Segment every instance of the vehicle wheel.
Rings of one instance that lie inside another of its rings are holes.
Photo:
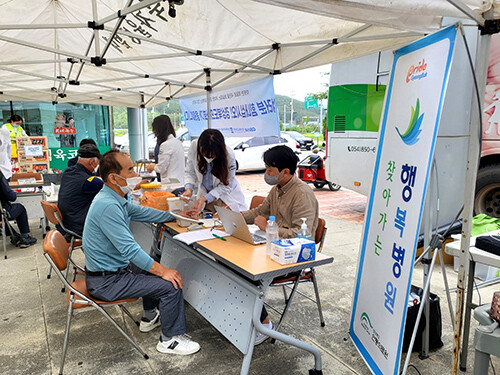
[[[314,187],[318,189],[324,188],[322,187],[327,183],[325,182],[316,181],[314,182],[313,183]]]
[[[332,191],[337,191],[342,187],[339,185],[334,183],[328,182],[329,189]]]
[[[493,164],[483,167],[478,171],[476,183],[476,191],[474,201],[474,214],[477,215],[482,213],[492,217],[500,218],[500,164]]]

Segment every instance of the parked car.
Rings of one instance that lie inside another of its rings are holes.
[[[238,171],[263,170],[265,167],[262,157],[263,153],[270,148],[280,144],[283,144],[289,147],[297,153],[296,145],[291,143],[285,137],[271,136],[266,137],[253,137],[249,138],[233,137],[227,137],[225,140],[227,145],[233,149],[236,159]]]
[[[291,137],[297,141],[300,145],[301,149],[311,150],[313,148],[314,144],[313,139],[306,137],[302,134],[296,131],[283,131],[282,133],[289,135]]]
[[[114,141],[119,150],[123,152],[128,153],[130,152],[129,143],[129,138],[128,133],[124,135],[119,137],[116,137]],[[154,134],[152,133],[148,133],[148,151],[149,157],[151,160],[154,156],[154,149],[156,145],[156,138]]]
[[[176,131],[176,138],[180,140],[181,141],[183,145],[184,151],[186,157],[192,141],[197,138],[190,135],[187,128],[181,128]]]

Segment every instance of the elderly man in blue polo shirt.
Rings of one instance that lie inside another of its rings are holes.
[[[93,200],[85,222],[83,236],[83,249],[85,254],[86,272],[86,282],[89,293],[95,298],[106,301],[143,297],[144,315],[139,329],[144,332],[151,330],[161,322],[161,336],[156,348],[160,353],[187,355],[197,352],[201,347],[187,336],[181,275],[177,270],[165,268],[147,254],[136,242],[129,228],[130,221],[149,222],[164,222],[174,220],[173,216],[166,212],[132,204],[127,198],[141,180],[135,173],[132,161],[129,156],[116,150],[105,153],[100,163],[100,173],[105,185]],[[149,273],[137,273],[130,267],[131,263]]]

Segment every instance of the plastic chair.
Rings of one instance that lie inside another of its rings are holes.
[[[494,355],[500,358],[500,324],[490,318],[489,313],[492,304],[485,304],[474,309],[474,318],[479,322],[479,326],[475,329],[474,343],[475,351],[474,370],[473,374],[476,375],[488,374],[490,359],[490,355]]]
[[[47,218],[51,223],[55,225],[59,225],[65,232],[71,234],[71,239],[69,245],[69,256],[71,257],[73,250],[82,246],[81,236],[78,234],[64,227],[61,213],[58,207],[55,203],[50,203],[42,199],[41,204],[44,212]],[[70,264],[68,263],[66,270],[66,280],[69,274]],[[50,268],[47,277],[50,280],[52,267]],[[73,281],[76,279],[77,269],[74,269],[74,274]],[[61,292],[65,292],[64,285]]]
[[[43,242],[43,249],[45,257],[59,278],[67,289],[67,317],[59,374],[63,373],[65,358],[67,350],[72,315],[74,310],[96,310],[103,314],[120,333],[141,353],[146,360],[148,356],[137,344],[104,309],[105,306],[119,306],[123,312],[131,318],[138,327],[139,322],[135,320],[129,311],[123,304],[136,301],[137,298],[112,301],[107,302],[97,300],[90,296],[86,287],[85,279],[81,279],[74,281],[70,284],[62,272],[66,269],[69,262],[83,271],[84,270],[73,262],[69,254],[69,245],[66,241],[61,233],[54,229],[48,232]]]

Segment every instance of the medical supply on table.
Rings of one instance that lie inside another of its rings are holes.
[[[204,228],[203,224],[192,224],[187,227],[188,232],[189,231],[193,231],[197,230],[204,229]]]
[[[302,238],[294,238],[290,239],[283,239],[271,242],[271,259],[283,265],[308,261],[315,260],[316,250],[314,241],[309,240]]]
[[[299,238],[304,238],[310,240],[312,240],[312,235],[307,226],[306,222],[307,218],[302,218],[300,219],[304,222],[301,224],[301,228],[298,232],[296,237]]]
[[[279,229],[277,224],[275,220],[275,216],[269,216],[269,218],[267,222],[266,231],[266,254],[270,256],[271,254],[271,242],[279,240]]]
[[[170,197],[166,199],[168,204],[169,210],[169,211],[177,213],[178,212],[183,211],[185,206],[185,202],[179,197]]]

